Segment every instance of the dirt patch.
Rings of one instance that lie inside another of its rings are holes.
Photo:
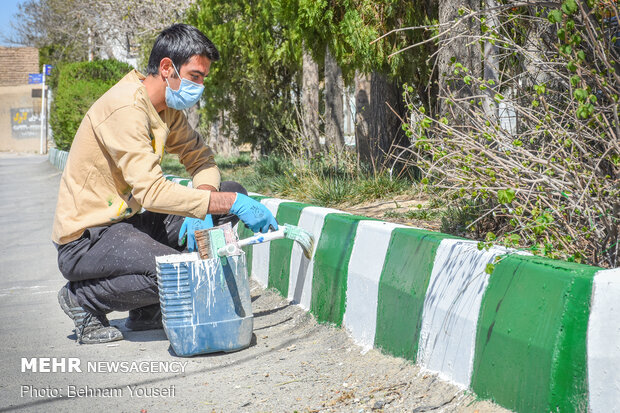
[[[344,329],[317,323],[313,317],[297,306],[291,304],[273,291],[262,289],[253,282],[252,295],[255,324],[254,328],[255,342],[249,349],[224,356],[210,358],[209,363],[215,371],[194,382],[197,389],[203,389],[203,404],[217,412],[235,411],[262,412],[419,412],[433,411],[454,412],[508,412],[502,408],[487,401],[476,400],[475,396],[402,359],[387,356],[374,349],[363,354],[360,347],[353,343]],[[189,360],[204,368],[204,360],[199,358]],[[217,365],[227,366],[218,370]]]
[[[384,199],[355,204],[342,204],[336,208],[354,214],[379,219],[384,221],[407,225],[434,231],[440,231],[441,224],[441,220],[439,216],[439,210],[432,208],[428,196],[424,195],[413,198],[409,195],[400,195],[388,200]],[[418,218],[423,215],[429,215],[423,219]]]

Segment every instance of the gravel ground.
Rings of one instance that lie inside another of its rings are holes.
[[[213,396],[204,400],[205,405],[213,405],[213,411],[326,412],[369,412],[373,411],[398,412],[505,412],[508,411],[487,401],[478,401],[475,396],[456,387],[404,360],[384,355],[375,349],[362,354],[361,348],[354,344],[343,329],[316,323],[313,317],[296,306],[290,305],[274,291],[263,290],[253,282],[252,289],[255,342],[249,349],[225,356],[209,358],[219,366],[216,380],[195,381],[193,385],[198,388],[209,388]],[[198,369],[202,359],[192,359]]]

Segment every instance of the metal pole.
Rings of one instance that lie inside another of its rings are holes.
[[[46,139],[45,116],[45,99],[46,95],[45,90],[45,81],[46,77],[45,70],[45,66],[44,66],[42,76],[43,81],[42,82],[42,97],[41,95],[42,102],[41,104],[40,123],[41,132],[40,137],[40,153],[45,155],[46,151]]]

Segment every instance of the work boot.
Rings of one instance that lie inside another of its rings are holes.
[[[163,328],[160,304],[155,304],[135,309],[129,311],[129,315],[124,325],[129,329],[136,331],[140,331]]]
[[[72,300],[67,284],[61,288],[58,294],[58,301],[63,311],[74,321],[76,334],[78,343],[89,344],[104,343],[121,340],[124,338],[120,330],[110,325],[105,315],[96,315],[88,312],[78,304]]]

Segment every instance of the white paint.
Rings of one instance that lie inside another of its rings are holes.
[[[587,351],[590,412],[620,412],[620,268],[615,269],[600,271],[595,274],[593,285],[592,299],[587,336]]]
[[[356,343],[362,347],[363,351],[367,351],[373,347],[375,338],[379,283],[393,228],[406,227],[396,224],[378,221],[359,221],[348,269],[346,297],[346,306],[343,323]]]
[[[251,277],[257,281],[263,288],[266,288],[268,284],[269,266],[269,243],[264,243],[262,244],[257,244],[252,247],[252,260]],[[274,217],[276,216],[279,205],[283,202],[292,202],[287,200],[276,198],[264,198],[260,202],[267,207]]]
[[[477,324],[482,297],[486,289],[489,276],[485,271],[486,265],[493,262],[495,256],[507,254],[509,250],[499,247],[493,247],[489,250],[478,250],[477,242],[451,239],[445,239],[441,243],[437,251],[425,299],[417,360],[425,368],[438,372],[441,377],[465,388],[469,386],[472,372]]]
[[[162,264],[173,264],[190,261],[196,261],[201,260],[197,252],[190,252],[188,253],[174,254],[163,256],[156,257],[156,262]]]
[[[324,222],[325,216],[331,213],[345,213],[335,209],[316,207],[311,206],[303,209],[300,215],[298,226],[311,233],[314,238],[314,250],[310,261],[304,256],[302,248],[295,242],[292,249],[288,294],[288,299],[294,303],[299,305],[306,310],[310,309],[312,290],[312,281],[314,260]]]
[[[219,258],[214,258],[210,259],[193,261],[193,274],[195,278],[194,282],[191,284],[192,288],[192,297],[194,308],[198,308],[202,307],[204,294],[206,291],[206,305],[209,317],[211,314],[211,310],[217,302],[215,275],[219,273],[220,277],[220,286],[224,286],[223,273]],[[199,318],[204,312],[201,310],[195,312],[196,320],[196,324],[200,324],[204,321]]]

